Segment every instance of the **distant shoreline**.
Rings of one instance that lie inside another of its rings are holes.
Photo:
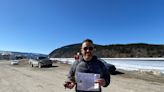
[[[136,71],[128,71],[119,69],[118,71],[123,72],[121,73],[125,73],[120,75],[121,77],[130,78],[141,79],[141,80],[153,82],[164,83],[164,74],[156,75],[155,76],[152,72],[148,72],[144,71],[146,72]]]

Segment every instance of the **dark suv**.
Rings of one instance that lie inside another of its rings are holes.
[[[116,70],[116,69],[115,65],[107,63],[105,60],[100,59],[104,64],[105,65],[107,69],[110,74],[115,74]]]

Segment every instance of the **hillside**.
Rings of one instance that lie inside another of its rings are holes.
[[[121,44],[105,45],[96,45],[96,50],[95,54],[99,57],[114,58],[120,58],[125,57],[123,58],[130,57],[164,57],[164,45],[147,44],[143,43],[137,43],[133,44]],[[74,44],[70,45],[64,46],[63,47],[56,49],[49,54],[50,57],[55,58],[60,58],[58,57],[65,58],[69,58],[73,57],[76,53],[77,52],[79,52],[81,44]]]
[[[38,53],[34,53],[22,52],[6,51],[4,51],[0,50],[0,60],[3,59],[1,60],[6,59],[12,59],[16,57],[25,58],[34,58],[40,56],[49,56],[47,55]]]

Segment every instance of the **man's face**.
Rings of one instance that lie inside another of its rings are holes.
[[[93,44],[89,42],[85,42],[82,44],[81,51],[81,52],[85,61],[90,61],[92,58],[94,50]]]

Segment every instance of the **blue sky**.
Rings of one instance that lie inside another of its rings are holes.
[[[160,44],[164,44],[164,0],[0,0],[0,50],[14,51],[25,52],[30,52],[48,54],[55,49],[67,45],[81,42],[87,38],[93,39],[94,43],[103,45],[114,44],[141,43]]]

